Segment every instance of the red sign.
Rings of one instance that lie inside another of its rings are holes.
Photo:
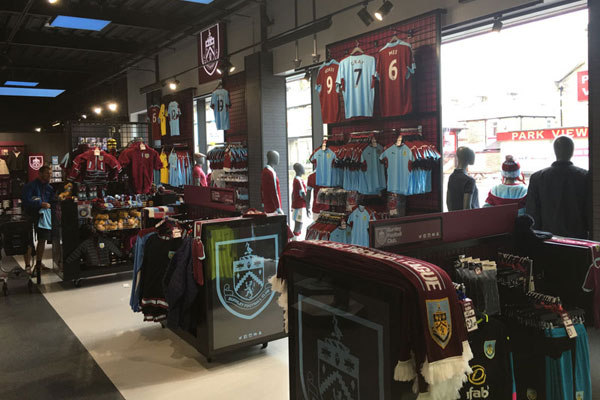
[[[576,127],[572,128],[561,128],[525,131],[501,132],[497,134],[497,141],[524,141],[547,140],[553,140],[561,136],[568,136],[574,139],[583,138],[588,138],[588,127]]]
[[[582,71],[577,73],[578,85],[578,102],[585,102],[589,100],[589,75],[588,71]]]
[[[225,24],[219,23],[202,31],[198,38],[198,55],[200,68],[198,69],[199,73],[199,84],[201,84],[215,80],[220,79],[221,75],[218,70],[223,60],[227,55],[227,50],[225,32]]]

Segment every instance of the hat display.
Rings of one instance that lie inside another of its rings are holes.
[[[519,163],[514,160],[513,156],[507,154],[505,162],[502,165],[502,175],[504,178],[517,179],[521,176],[521,168]]]

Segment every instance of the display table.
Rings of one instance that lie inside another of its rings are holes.
[[[194,235],[202,240],[205,253],[203,268],[204,285],[200,289],[194,308],[198,314],[198,322],[194,329],[187,331],[174,327],[168,327],[193,346],[210,361],[215,355],[259,344],[266,346],[267,342],[285,337],[283,314],[275,299],[268,278],[276,274],[279,258],[287,240],[287,225],[285,216],[271,216],[255,218],[232,218],[196,222]]]

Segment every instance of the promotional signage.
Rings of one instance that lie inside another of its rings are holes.
[[[561,136],[568,136],[574,139],[583,139],[588,138],[588,127],[576,127],[572,128],[564,128],[548,129],[524,131],[504,132],[497,133],[497,141],[524,141],[547,140],[553,140]]]
[[[227,50],[225,32],[225,25],[220,22],[202,31],[198,38],[198,55],[200,68],[198,69],[199,73],[199,84],[201,84],[215,80],[220,79],[222,75],[218,72],[218,68],[222,63],[223,59],[227,56]]]
[[[589,100],[589,75],[588,71],[582,71],[577,73],[578,83],[578,102],[585,102]]]
[[[442,239],[442,219],[438,217],[415,221],[409,221],[400,223],[394,222],[389,225],[382,225],[374,226],[374,248],[380,248],[389,247],[404,244],[415,243],[430,240],[438,240]]]

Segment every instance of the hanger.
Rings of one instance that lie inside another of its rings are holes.
[[[356,54],[357,53],[365,54],[364,53],[364,51],[360,48],[358,39],[356,42],[356,46],[352,51],[350,54],[351,56]]]

